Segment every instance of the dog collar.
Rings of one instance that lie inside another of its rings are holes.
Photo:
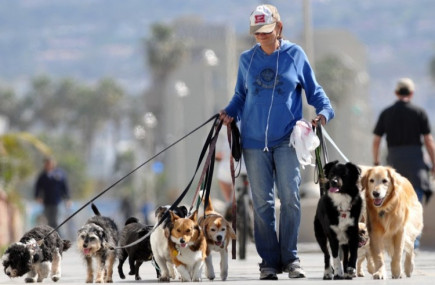
[[[342,218],[346,218],[349,213],[350,216],[350,210],[344,210],[346,211],[341,210],[340,213],[340,217]]]
[[[176,249],[175,248],[172,252],[172,256],[176,257],[177,256],[179,255],[180,251]]]

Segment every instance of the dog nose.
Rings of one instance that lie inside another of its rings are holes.
[[[380,193],[376,191],[374,191],[373,194],[374,197],[377,198],[380,196]]]
[[[338,185],[338,180],[334,178],[335,179],[330,180],[331,186],[333,187],[337,187]]]
[[[8,271],[7,273],[6,271],[6,275],[9,276],[12,274]]]
[[[220,235],[218,235],[217,238],[218,241],[221,241],[222,240],[222,236]]]
[[[84,243],[83,246],[83,248],[87,248],[88,244],[86,243]]]
[[[185,241],[182,237],[182,239],[180,239],[180,243],[185,243]]]

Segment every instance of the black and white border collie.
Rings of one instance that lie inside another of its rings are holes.
[[[320,198],[317,207],[314,223],[315,237],[324,255],[325,268],[323,280],[338,279],[352,279],[356,274],[356,265],[359,239],[358,230],[358,225],[362,207],[362,199],[360,196],[358,183],[361,172],[360,168],[352,163],[341,164],[336,161],[325,164],[324,170],[326,181],[327,191]],[[331,266],[330,259],[331,256],[328,247],[328,242],[333,259],[333,266]]]

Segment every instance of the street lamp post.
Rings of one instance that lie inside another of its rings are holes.
[[[214,112],[215,106],[215,102],[213,86],[212,81],[213,79],[212,68],[219,64],[219,60],[215,52],[211,49],[205,49],[203,53],[203,57],[205,65],[204,80],[204,84],[205,92],[204,90],[205,100],[205,109],[204,107],[205,114],[205,118],[210,117]]]
[[[184,115],[185,110],[184,105],[183,99],[189,95],[190,91],[188,87],[185,82],[181,81],[176,81],[174,86],[177,98],[177,107],[179,116],[177,122],[177,137],[181,137],[184,132],[184,126],[185,122]],[[185,168],[186,156],[186,149],[184,139],[179,144],[176,154],[177,154],[177,187],[181,187],[183,185],[186,174]]]

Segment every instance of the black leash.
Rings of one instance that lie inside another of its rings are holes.
[[[320,191],[320,195],[322,196],[325,192],[326,194],[326,178],[323,169],[324,164],[328,163],[328,155],[327,150],[326,143],[323,137],[321,122],[317,122],[317,126],[315,128],[316,134],[319,138],[320,144],[315,150],[316,164],[316,169],[315,173],[317,173],[317,179],[315,179],[315,183],[319,182]],[[323,154],[323,164],[322,161],[321,154]]]
[[[154,230],[159,226],[168,218],[169,218],[170,212],[174,210],[184,198],[188,192],[193,182],[197,172],[202,163],[204,156],[209,148],[209,153],[204,168],[203,174],[208,173],[210,179],[203,184],[207,184],[206,189],[204,195],[206,195],[206,200],[203,205],[207,206],[211,183],[212,169],[214,165],[213,160],[215,159],[211,159],[211,156],[215,154],[214,149],[219,132],[222,125],[222,121],[217,124],[219,120],[219,113],[211,118],[208,122],[214,118],[215,120],[213,125],[209,132],[198,160],[197,166],[191,179],[188,184],[184,190],[181,194],[165,213],[163,214],[161,218],[148,233],[135,241],[129,244],[122,246],[117,246],[111,247],[112,250],[119,249],[127,248],[140,243],[141,242],[151,235]],[[207,165],[207,161],[211,162]],[[195,202],[196,197],[194,197]],[[216,128],[216,124],[218,127]]]
[[[210,122],[214,120],[216,122],[219,118],[219,114],[215,114],[209,119],[188,133],[153,156],[135,168],[124,176],[108,187],[86,203],[67,218],[60,224],[40,240],[43,240],[51,234],[56,231],[77,214],[90,204],[108,191],[114,187],[129,176],[148,163],[164,152],[177,144],[192,134],[197,131]],[[174,209],[182,199],[178,198],[175,204],[171,206],[170,210]],[[159,221],[159,226],[163,220],[167,217],[169,212],[167,211],[163,217],[161,221]],[[205,153],[204,147],[201,153],[201,162],[203,157]],[[210,132],[209,136],[207,141],[209,141],[212,132]],[[193,177],[189,184],[189,188],[193,180]],[[183,198],[187,192],[185,189],[185,194],[183,191]],[[199,165],[198,164],[195,174],[198,169]]]

